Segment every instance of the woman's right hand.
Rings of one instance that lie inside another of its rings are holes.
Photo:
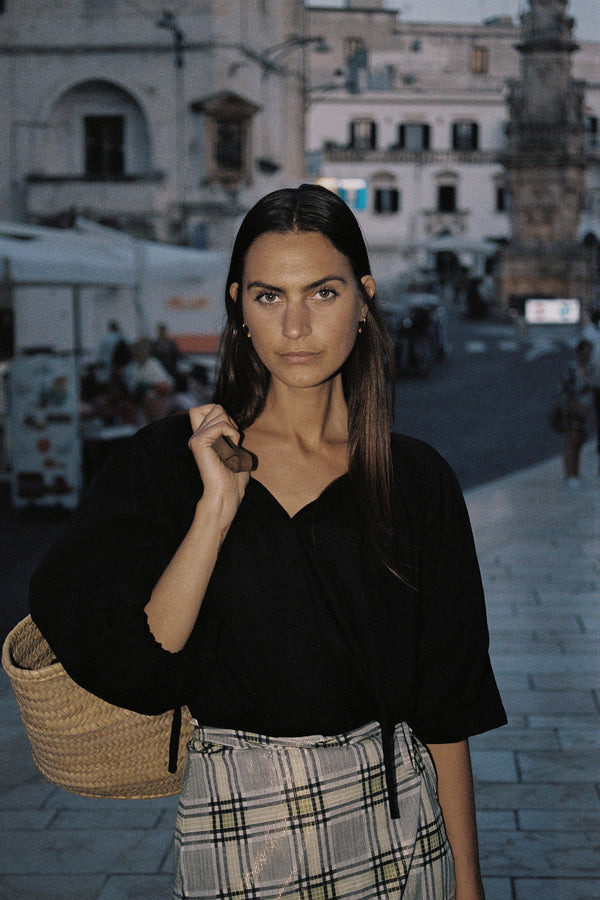
[[[239,443],[240,434],[235,423],[219,404],[207,404],[191,408],[189,414],[193,433],[188,443],[203,482],[204,490],[202,499],[207,503],[216,502],[222,524],[229,525],[235,515],[243,497],[249,478],[249,471],[234,472],[224,463],[215,449],[215,445],[219,438],[223,436],[230,439],[235,446]]]
[[[155,638],[168,651],[177,652],[184,647],[194,626],[223,541],[240,505],[250,476],[248,471],[233,472],[219,457],[214,447],[217,440],[224,435],[238,445],[240,435],[236,425],[221,406],[212,404],[192,408],[189,412],[193,433],[188,443],[203,481],[203,494],[196,507],[196,512],[190,527],[178,549],[157,583],[145,608],[150,629]]]

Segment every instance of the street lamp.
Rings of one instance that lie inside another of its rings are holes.
[[[163,28],[172,34],[174,44],[175,78],[175,151],[176,157],[174,163],[175,201],[177,220],[177,229],[180,233],[182,226],[183,174],[184,120],[183,104],[184,100],[184,74],[183,70],[184,62],[183,50],[185,37],[175,15],[169,10],[164,10],[160,17],[155,23],[156,27]]]
[[[302,82],[306,83],[306,61],[305,48],[310,45],[314,45],[315,53],[330,53],[330,48],[323,36],[291,36],[285,40],[274,45],[256,57],[263,70],[263,77],[267,76],[271,71],[284,75],[289,74],[299,74],[287,72],[280,64],[281,58],[297,47],[302,49],[302,71],[300,75]]]
[[[314,43],[315,52],[322,53],[330,52],[330,48],[323,36],[295,36],[293,35],[285,40],[267,49],[262,55],[265,61],[272,61],[273,57],[284,55],[287,51],[297,47],[304,47]]]
[[[179,26],[175,15],[169,10],[164,10],[160,17],[155,23],[156,27],[163,28],[171,32],[174,41],[175,55],[175,64],[177,68],[182,68],[184,63],[183,49],[184,41],[184,34]]]

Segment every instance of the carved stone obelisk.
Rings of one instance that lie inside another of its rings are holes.
[[[503,254],[499,269],[499,289],[502,306],[522,311],[525,298],[578,298],[584,307],[589,306],[592,294],[592,263],[588,252],[578,239],[578,227],[584,183],[585,163],[583,83],[572,78],[571,54],[578,49],[572,37],[573,21],[566,13],[568,0],[530,0],[530,10],[522,15],[522,39],[518,47],[521,57],[521,78],[509,83],[508,105],[510,114],[507,152],[502,156],[511,203],[511,239]]]

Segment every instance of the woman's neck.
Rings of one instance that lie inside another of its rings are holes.
[[[305,446],[315,446],[323,441],[332,442],[348,441],[348,413],[340,375],[324,384],[311,388],[291,388],[276,382],[271,383],[263,411],[254,424],[262,430],[266,430],[283,438],[300,440]]]

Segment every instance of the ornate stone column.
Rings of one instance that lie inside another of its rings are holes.
[[[502,306],[522,311],[524,300],[533,297],[578,298],[584,307],[590,304],[592,293],[592,263],[587,250],[577,239],[586,161],[584,138],[583,83],[572,78],[571,54],[578,49],[572,38],[573,19],[566,15],[567,0],[530,0],[530,10],[521,16],[522,40],[518,47],[521,57],[521,78],[509,83],[508,105],[510,114],[507,151],[503,157],[511,204],[511,240],[501,259],[499,281]]]

